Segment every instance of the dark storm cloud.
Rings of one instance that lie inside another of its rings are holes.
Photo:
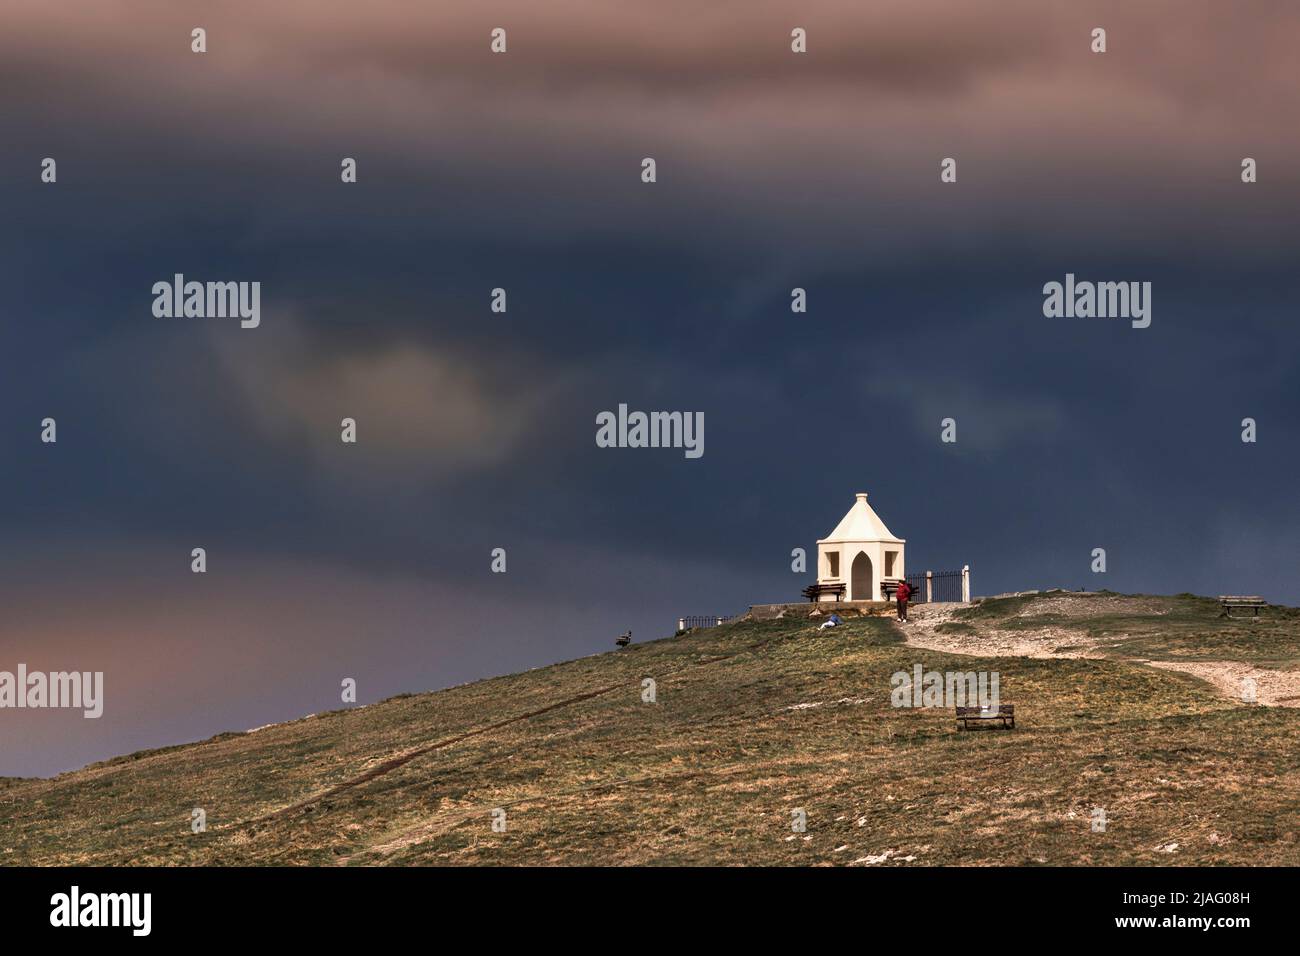
[[[544,242],[626,235],[626,227],[700,249],[742,243],[786,259],[843,263],[847,247],[907,256],[945,241],[963,252],[981,248],[990,229],[1037,236],[1039,244],[1061,244],[1068,235],[1205,246],[1216,221],[1241,209],[1237,168],[1243,155],[1257,156],[1265,169],[1257,197],[1278,211],[1253,222],[1256,232],[1289,236],[1300,192],[1296,128],[1276,118],[1295,108],[1288,42],[1300,13],[1272,3],[1244,4],[1229,16],[1179,4],[1051,5],[1025,1],[989,9],[965,3],[785,4],[513,4],[491,10],[404,4],[227,4],[200,15],[160,3],[139,4],[131,17],[94,10],[54,18],[36,8],[17,14],[1,42],[26,128],[16,131],[25,163],[67,142],[69,174],[102,189],[136,182],[140,204],[184,202],[196,192],[238,207],[268,238],[314,236],[322,221],[370,237],[400,228],[382,191],[388,185],[414,234],[531,238]],[[286,182],[334,184],[342,155],[358,157],[368,204],[285,189]],[[664,187],[649,197],[634,177],[642,155],[658,158]],[[937,189],[937,160],[952,155],[961,163],[962,189]],[[210,31],[210,53],[191,55],[187,37],[198,16]],[[512,47],[505,57],[488,52],[488,31],[498,24],[511,29]],[[791,25],[809,28],[812,54],[797,58],[787,50]],[[1110,53],[1090,54],[1089,31],[1099,23],[1110,31]]]
[[[0,752],[0,773],[50,772],[93,757],[337,707],[338,678],[360,675],[365,700],[602,650],[617,631],[659,637],[683,614],[727,613],[799,593],[790,549],[812,549],[862,489],[907,547],[910,570],[973,565],[977,594],[1039,585],[1096,586],[1088,554],[1107,547],[1112,588],[1257,592],[1292,601],[1300,404],[1293,267],[1300,182],[1291,48],[1300,13],[1287,5],[838,3],[412,5],[407,3],[225,3],[200,11],[154,1],[73,9],[11,4],[0,32],[0,192],[6,211],[0,254],[6,296],[0,334],[0,515],[4,522],[0,665],[109,667],[109,717],[66,725],[26,714],[27,749]],[[594,416],[619,405],[705,412],[706,455],[597,449]],[[174,275],[263,282],[263,325],[152,317],[150,287]],[[1041,287],[1065,275],[1153,282],[1154,324],[1043,318]],[[807,27],[811,54],[788,53],[791,27]],[[510,54],[487,52],[493,26],[509,28]],[[208,547],[212,572],[189,574],[192,547]],[[58,185],[36,181],[43,156],[59,159]],[[342,156],[359,159],[359,184],[337,181]],[[1108,28],[1110,53],[1087,52],[1092,27]],[[58,445],[36,441],[45,415],[59,419]],[[1260,160],[1260,183],[1238,181],[1242,156]],[[209,54],[188,52],[194,25],[209,29]],[[659,183],[639,183],[641,157],[659,159]],[[358,419],[358,445],[338,442],[341,417]],[[943,156],[959,159],[958,184],[937,181]],[[809,314],[790,313],[791,287],[808,289]],[[1258,445],[1239,442],[1244,416],[1260,421]],[[489,553],[507,547],[509,573],[490,575]],[[958,444],[937,441],[945,416],[958,420]],[[505,316],[487,310],[496,286],[510,293]]]

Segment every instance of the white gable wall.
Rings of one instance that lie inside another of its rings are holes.
[[[844,583],[848,589],[844,600],[882,600],[880,585],[883,580],[894,580],[905,576],[904,543],[868,542],[838,542],[834,543],[818,543],[818,583]],[[865,594],[854,593],[852,574],[853,562],[859,553],[865,553],[871,562],[871,580]],[[887,552],[896,552],[891,573],[887,573]],[[838,573],[832,573],[830,555],[838,555]]]
[[[880,589],[882,581],[905,577],[905,541],[894,537],[867,504],[865,493],[860,493],[853,507],[828,538],[818,541],[817,583],[842,583],[847,587],[843,600],[882,600]],[[859,554],[865,554],[870,561],[870,573],[868,578],[854,582],[853,563]],[[832,567],[832,555],[837,556],[837,567]],[[890,567],[890,553],[894,556]]]

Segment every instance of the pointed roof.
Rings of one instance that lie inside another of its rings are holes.
[[[831,533],[817,543],[826,543],[866,541],[880,541],[905,543],[904,539],[896,538],[888,529],[867,502],[867,493],[857,493],[855,503]]]

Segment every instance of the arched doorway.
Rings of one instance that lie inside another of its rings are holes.
[[[873,600],[872,589],[872,563],[866,552],[859,552],[852,562],[851,569],[851,593],[850,600]]]

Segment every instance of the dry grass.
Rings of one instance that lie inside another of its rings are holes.
[[[190,745],[132,755],[49,780],[0,781],[0,861],[13,864],[754,864],[847,865],[996,864],[1300,864],[1300,711],[1238,705],[1188,675],[1107,659],[981,659],[908,648],[889,620],[865,617],[821,633],[805,618],[735,624],[436,693],[410,696]],[[1057,614],[1064,629],[1107,632],[1115,615],[1130,621],[1125,638],[1172,656],[1250,649],[1239,633],[1183,618],[1185,599],[1101,597],[1079,608],[1035,602],[977,608],[960,620],[976,634],[1024,614]],[[1015,732],[957,733],[949,712],[890,707],[890,676],[919,662],[929,670],[999,670],[1002,698],[1018,706]],[[1298,631],[1293,615],[1268,624],[1261,655],[1282,667]],[[190,833],[192,807],[207,810],[208,832]],[[1090,831],[1092,807],[1107,811],[1107,832]],[[657,681],[657,704],[640,700],[644,677]],[[792,810],[807,812],[807,833],[792,832]],[[494,808],[507,811],[506,833],[490,828]]]

